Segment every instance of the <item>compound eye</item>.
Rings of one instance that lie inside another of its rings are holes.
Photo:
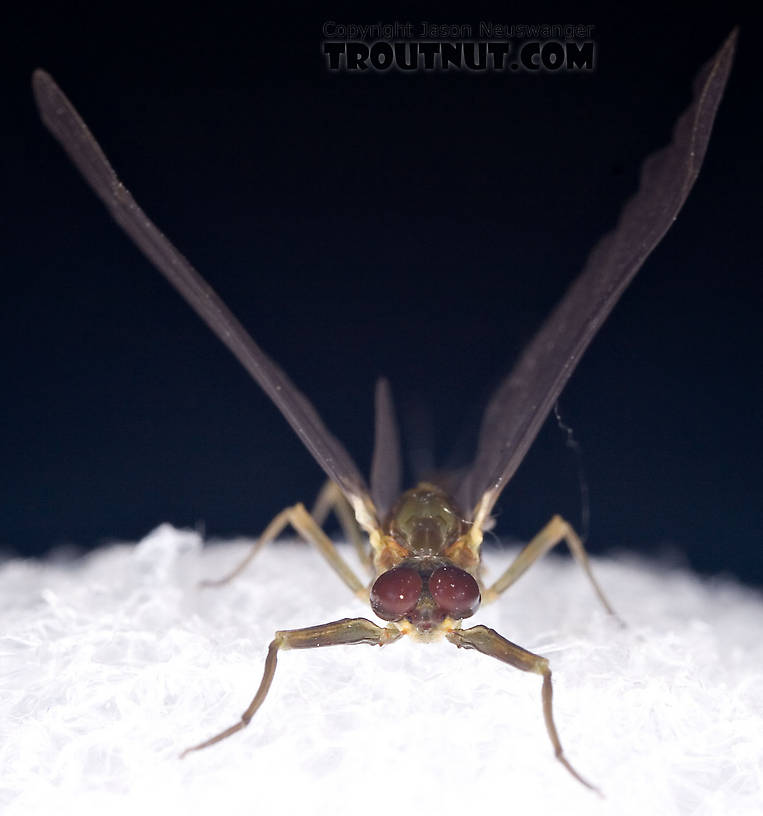
[[[479,606],[481,598],[477,582],[470,574],[463,570],[454,566],[443,566],[435,570],[430,577],[428,584],[430,593],[436,604],[452,618],[460,619],[473,615]]]
[[[423,588],[422,578],[417,571],[408,567],[396,567],[380,575],[373,585],[370,595],[370,601],[373,611],[382,619],[392,621],[401,619],[416,606]]]

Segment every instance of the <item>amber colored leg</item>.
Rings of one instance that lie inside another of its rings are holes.
[[[464,630],[455,630],[446,634],[446,638],[459,648],[474,649],[482,653],[496,658],[520,670],[539,674],[543,677],[542,690],[542,703],[546,728],[554,749],[555,756],[576,780],[601,796],[600,790],[587,781],[576,771],[565,757],[553,718],[552,707],[552,691],[551,672],[547,659],[531,652],[509,641],[490,628],[480,625]]]
[[[202,749],[221,741],[247,726],[265,699],[270,688],[276,668],[278,651],[282,649],[303,649],[334,645],[365,644],[382,646],[395,641],[402,635],[395,627],[383,628],[363,618],[351,618],[302,629],[277,631],[269,647],[261,683],[254,697],[239,722],[203,742],[184,750],[180,756],[185,757],[188,753]]]
[[[550,521],[521,551],[505,571],[483,595],[483,603],[488,603],[493,601],[521,577],[533,563],[562,541],[566,542],[575,558],[585,572],[602,604],[608,613],[617,617],[593,574],[588,556],[581,540],[570,524],[556,514]]]
[[[201,581],[200,585],[206,587],[216,587],[226,584],[242,572],[254,558],[263,546],[276,538],[287,525],[291,525],[304,539],[315,546],[347,586],[364,602],[368,602],[368,590],[340,554],[331,540],[315,521],[302,504],[298,503],[281,511],[270,523],[242,562],[228,574],[219,579]]]
[[[332,481],[327,480],[318,495],[311,511],[311,515],[318,525],[322,528],[329,512],[333,511],[339,522],[346,539],[351,542],[361,562],[369,574],[373,577],[373,568],[370,555],[370,549],[350,505],[338,487]]]

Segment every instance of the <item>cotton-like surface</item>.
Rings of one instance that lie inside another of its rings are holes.
[[[225,588],[199,590],[197,580],[221,575],[242,557],[248,544],[242,541],[205,548],[197,535],[162,526],[137,545],[115,545],[68,564],[11,561],[0,567],[2,622],[0,708],[0,810],[5,814],[139,814],[397,814],[531,813],[540,814],[760,814],[763,810],[763,597],[728,581],[705,582],[686,572],[627,558],[594,561],[596,574],[628,628],[622,629],[602,611],[582,572],[570,558],[546,557],[495,603],[464,624],[483,623],[552,661],[556,724],[572,765],[605,792],[602,800],[576,782],[554,758],[542,719],[539,678],[449,643],[420,644],[404,639],[382,649],[364,645],[282,652],[270,696],[247,729],[211,748],[178,760],[179,751],[236,722],[257,688],[268,643],[276,629],[296,628],[352,616],[373,617],[308,545],[282,542],[265,549],[245,573]],[[488,578],[497,576],[513,551],[487,551]]]

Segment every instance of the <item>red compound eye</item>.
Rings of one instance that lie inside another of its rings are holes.
[[[429,590],[436,604],[451,617],[459,619],[472,616],[479,606],[481,598],[477,582],[469,573],[454,566],[443,566],[435,570],[430,577],[428,582]]]
[[[370,602],[373,610],[382,619],[392,621],[400,619],[416,606],[423,588],[423,583],[420,575],[416,570],[406,567],[396,567],[380,575],[375,582],[370,592]]]

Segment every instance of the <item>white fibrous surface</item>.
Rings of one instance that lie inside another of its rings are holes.
[[[601,608],[580,568],[568,557],[547,556],[502,597],[463,624],[482,623],[552,662],[556,724],[567,756],[581,774],[602,789],[603,799],[579,785],[555,759],[542,720],[540,678],[447,642],[423,644],[404,639],[383,648],[361,645],[281,652],[271,694],[248,728],[212,747],[179,760],[179,752],[236,722],[257,689],[267,648],[275,630],[314,625],[346,617],[374,617],[311,548],[295,541],[270,545],[233,583],[218,589],[198,589],[198,580],[222,575],[244,556],[249,542],[239,541],[203,547],[199,535],[164,525],[136,545],[115,544],[68,563],[11,560],[0,566],[0,770],[0,813],[14,815],[280,814],[285,813],[374,815],[498,813],[571,814],[761,814],[763,806],[763,597],[729,580],[703,580],[685,570],[627,557],[594,560],[595,573],[628,628],[619,627]],[[498,576],[515,551],[490,550],[484,555],[489,578]]]

